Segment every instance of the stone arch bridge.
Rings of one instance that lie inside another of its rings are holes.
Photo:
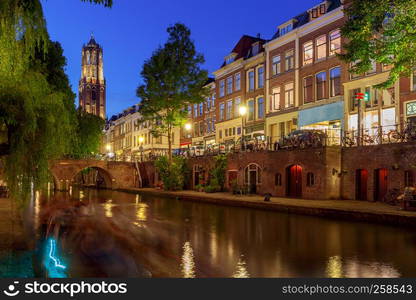
[[[62,191],[68,191],[71,185],[73,184],[76,177],[81,171],[90,168],[98,170],[100,174],[103,178],[105,183],[105,187],[111,189],[118,189],[139,187],[143,186],[143,182],[141,174],[143,168],[138,164],[131,162],[104,161],[98,160],[81,160],[70,159],[66,160],[56,160],[50,163],[50,171],[54,179],[55,189]]]

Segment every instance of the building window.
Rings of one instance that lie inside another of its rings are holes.
[[[233,77],[228,77],[227,80],[227,93],[228,95],[233,93]]]
[[[255,76],[254,71],[249,71],[248,76],[249,85],[248,86],[249,91],[254,91],[255,81]]]
[[[275,75],[280,74],[281,72],[281,59],[280,55],[279,55],[272,57],[272,74]]]
[[[321,72],[317,74],[316,75],[316,84],[317,96],[317,100],[321,100],[325,98],[326,84],[326,72]]]
[[[257,99],[257,115],[258,119],[263,119],[264,117],[264,99],[265,98],[261,97]]]
[[[227,102],[226,118],[228,120],[229,120],[233,118],[233,101],[231,100]]]
[[[249,121],[253,121],[254,120],[255,106],[254,100],[249,100],[248,103],[248,119]]]
[[[200,103],[199,106],[199,116],[202,116],[204,111],[203,108],[203,103]]]
[[[261,169],[258,165],[253,163],[254,164],[249,164],[245,169],[244,176],[244,180],[245,184],[249,185],[254,184],[261,184]],[[255,177],[254,175],[255,172]]]
[[[307,172],[307,186],[310,187],[314,186],[315,184],[315,177],[314,173],[309,172],[308,174]]]
[[[316,39],[316,55],[317,60],[319,60],[325,58],[327,55],[327,37],[326,35],[322,35]]]
[[[235,73],[235,90],[238,91],[241,89],[241,73],[237,73],[236,75]]]
[[[285,108],[293,107],[294,105],[294,84],[293,82],[285,85]]]
[[[288,71],[294,69],[294,49],[287,51],[285,55],[285,61],[286,71]]]
[[[332,55],[338,54],[341,53],[341,33],[339,29],[333,31],[329,34],[330,44],[330,50],[329,54]]]
[[[226,81],[222,80],[220,82],[220,90],[219,94],[220,92],[220,97],[224,97],[225,95],[225,82]]]
[[[221,121],[225,120],[224,119],[225,114],[224,116],[225,111],[224,113],[225,108],[225,104],[223,103],[220,104],[219,116],[219,120]]]
[[[198,117],[198,105],[196,104],[194,104],[194,116],[195,118]]]
[[[313,61],[313,43],[314,42],[310,41],[306,43],[305,43],[303,47],[303,65],[311,64]]]
[[[413,176],[413,172],[409,170],[408,170],[404,172],[404,181],[405,187],[413,187],[414,183]]]
[[[222,139],[222,130],[219,130],[219,139]]]
[[[304,103],[307,103],[313,101],[313,76],[309,76],[305,78],[304,79],[304,89],[303,87],[304,93]]]
[[[282,175],[280,173],[276,173],[275,176],[275,186],[282,186]]]
[[[270,111],[276,111],[280,110],[281,91],[281,88],[279,87],[273,89],[271,98],[270,107]]]
[[[241,103],[241,98],[239,97],[235,99],[234,102],[234,111],[235,117],[238,117],[240,107]]]
[[[257,69],[257,87],[259,88],[263,88],[264,86],[264,67],[262,66]]]
[[[341,93],[341,68],[339,67],[337,67],[330,70],[330,96],[332,97],[339,96]]]

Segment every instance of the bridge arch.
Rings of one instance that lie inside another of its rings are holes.
[[[72,184],[76,182],[78,176],[82,175],[82,172],[88,170],[95,170],[97,171],[97,175],[100,178],[96,178],[96,183],[97,187],[104,187],[110,189],[112,189],[113,185],[113,183],[115,180],[109,172],[109,171],[101,167],[98,167],[93,165],[82,169],[77,173],[74,176],[71,180]]]
[[[135,164],[130,162],[116,162],[93,160],[57,160],[50,163],[50,170],[55,182],[55,189],[63,191],[68,191],[71,185],[75,183],[76,176],[86,169],[94,169],[98,171],[103,180],[103,184],[106,188],[110,189],[127,188],[136,187],[137,170]]]

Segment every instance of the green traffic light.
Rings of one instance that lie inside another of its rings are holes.
[[[371,101],[370,100],[370,93],[368,92],[366,92],[364,98],[365,102]]]

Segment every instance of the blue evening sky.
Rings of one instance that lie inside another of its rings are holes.
[[[109,9],[75,0],[42,0],[51,39],[61,42],[68,61],[67,71],[74,91],[76,92],[81,70],[81,46],[88,42],[92,31],[96,40],[104,49],[104,70],[107,83],[107,116],[109,117],[138,102],[135,91],[141,81],[140,72],[144,61],[151,56],[153,50],[166,41],[167,37],[166,28],[177,22],[184,22],[190,29],[198,51],[204,54],[206,62],[204,67],[210,72],[215,71],[221,64],[224,58],[243,34],[254,35],[260,33],[262,38],[270,39],[279,25],[296,15],[319,3],[320,0],[283,1],[279,0],[248,1],[234,0],[213,0],[209,1],[193,0],[114,0],[114,7]]]

